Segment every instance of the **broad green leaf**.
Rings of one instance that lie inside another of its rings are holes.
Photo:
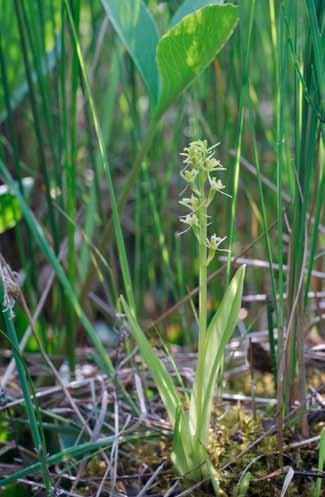
[[[127,48],[129,53],[137,67],[147,87],[151,99],[153,103],[157,102],[159,83],[158,74],[155,59],[157,46],[159,37],[156,25],[148,9],[142,0],[101,0],[104,7],[114,27],[122,41]]]
[[[174,26],[179,22],[187,15],[191,14],[193,12],[209,5],[215,4],[218,5],[225,3],[223,0],[185,0],[175,13],[170,22],[170,27]]]
[[[128,319],[131,329],[133,335],[139,348],[139,350],[144,361],[147,365],[150,371],[156,386],[167,411],[173,426],[175,426],[177,411],[180,404],[180,399],[172,379],[165,367],[156,354],[153,348],[146,337],[144,333],[138,324],[125,300],[122,295],[121,300],[123,309]]]
[[[22,216],[22,212],[20,207],[19,202],[14,193],[11,192],[9,188],[5,185],[0,185],[0,234],[12,228],[21,220]],[[27,177],[22,180],[23,189],[25,193],[28,194],[32,188],[34,182],[32,178]]]
[[[104,7],[114,27],[137,67],[147,87],[155,112],[155,117],[159,118],[166,109],[185,88],[205,69],[228,40],[235,28],[238,19],[236,7],[231,4],[223,4],[222,0],[189,0],[185,1],[175,15],[171,22],[172,28],[159,39],[155,23],[143,0],[101,0]]]
[[[225,44],[233,32],[238,19],[236,7],[230,4],[223,5],[209,5],[186,16],[160,39],[157,49],[157,62],[160,79],[160,91],[159,100],[156,110],[156,116],[160,116],[175,99],[210,63]]]
[[[210,419],[211,406],[217,374],[227,345],[235,329],[238,320],[241,303],[245,270],[245,266],[242,266],[236,273],[229,285],[219,307],[209,325],[207,332],[207,339],[205,351],[205,370],[204,374],[205,382],[203,386],[203,414],[201,419],[197,420],[195,404],[195,396],[197,389],[196,377],[193,388],[191,400],[190,413],[191,428],[195,433],[198,428],[198,421],[200,425],[201,439],[203,444],[207,437]]]

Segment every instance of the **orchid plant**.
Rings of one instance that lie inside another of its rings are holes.
[[[178,393],[172,378],[156,354],[137,321],[133,312],[121,296],[122,305],[143,359],[149,368],[173,426],[173,447],[172,460],[178,472],[182,475],[186,475],[189,479],[198,480],[209,477],[217,494],[219,489],[217,473],[210,460],[208,450],[210,419],[215,388],[221,374],[225,348],[233,333],[238,320],[241,302],[245,269],[244,265],[237,271],[225,293],[219,307],[208,325],[207,299],[208,267],[217,251],[227,250],[220,248],[226,237],[214,235],[208,236],[208,209],[217,196],[222,195],[230,196],[225,191],[225,186],[217,174],[225,170],[220,161],[214,157],[216,145],[209,147],[206,140],[198,140],[191,143],[183,152],[184,166],[180,174],[186,183],[185,191],[190,191],[190,196],[184,198],[179,202],[190,212],[180,217],[180,221],[186,227],[179,235],[191,230],[198,242],[199,265],[199,317],[198,361],[194,381],[187,408],[183,404],[181,397]]]

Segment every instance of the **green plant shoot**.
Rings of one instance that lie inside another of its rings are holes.
[[[190,196],[182,199],[179,203],[190,211],[179,219],[186,227],[182,233],[192,230],[198,242],[199,262],[199,325],[198,362],[188,410],[183,405],[172,379],[153,349],[124,298],[121,297],[123,307],[131,327],[132,332],[144,360],[149,368],[173,426],[173,447],[172,460],[178,472],[194,480],[210,477],[216,494],[219,488],[218,484],[217,473],[210,460],[207,449],[211,411],[216,382],[220,373],[226,346],[230,339],[237,323],[241,304],[245,267],[241,267],[234,276],[217,311],[208,325],[207,302],[207,285],[208,267],[216,252],[225,249],[219,248],[226,237],[220,237],[215,234],[208,236],[208,208],[217,197],[225,194],[225,186],[217,174],[225,170],[220,161],[214,157],[215,146],[209,147],[207,141],[198,140],[191,143],[184,151],[184,167],[181,172],[181,176],[187,184],[186,190],[190,189]]]

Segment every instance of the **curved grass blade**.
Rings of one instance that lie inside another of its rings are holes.
[[[19,349],[19,344],[16,329],[13,322],[13,312],[11,308],[11,304],[6,301],[12,297],[5,297],[8,292],[6,286],[5,275],[4,261],[0,261],[0,302],[1,310],[7,332],[7,337],[10,343],[15,361],[21,390],[23,395],[25,407],[28,419],[34,445],[34,449],[38,456],[39,464],[45,486],[48,491],[51,485],[48,471],[46,457],[46,449],[45,440],[42,432],[43,427],[36,415],[36,409],[33,404],[28,379],[28,375],[21,355]],[[31,390],[33,391],[33,387],[30,381]]]
[[[121,296],[121,302],[131,328],[132,333],[138,346],[143,359],[149,368],[156,386],[167,411],[173,426],[175,426],[178,408],[181,404],[180,399],[175,386],[171,377],[163,364],[157,356],[153,348],[146,337],[144,333],[138,324],[130,308],[126,302],[123,296]]]

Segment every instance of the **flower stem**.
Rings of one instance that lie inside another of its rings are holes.
[[[199,222],[200,226],[199,231],[199,340],[198,347],[197,388],[196,410],[197,428],[196,438],[199,440],[201,436],[199,428],[203,424],[199,421],[202,416],[203,399],[204,371],[204,363],[206,344],[207,322],[207,248],[206,244],[207,234],[207,208],[205,194],[205,173],[200,171],[199,185],[201,206],[199,210]]]

